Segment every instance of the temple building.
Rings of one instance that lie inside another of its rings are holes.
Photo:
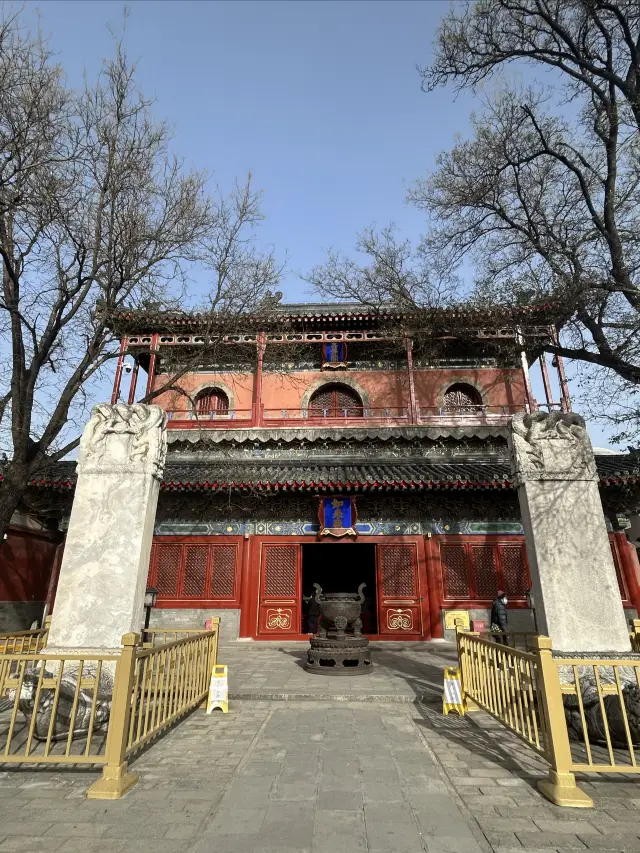
[[[548,306],[494,311],[447,309],[413,314],[386,309],[374,312],[348,304],[273,305],[265,312],[244,318],[235,334],[225,334],[214,348],[210,315],[124,312],[112,317],[112,328],[122,341],[111,402],[133,402],[166,385],[177,365],[190,367],[169,389],[152,400],[168,412],[168,453],[160,495],[148,581],[158,591],[155,624],[197,626],[220,614],[225,637],[283,641],[306,638],[313,624],[307,600],[317,583],[327,592],[354,591],[365,582],[364,632],[373,639],[423,640],[452,637],[450,611],[467,611],[471,620],[488,622],[489,605],[500,587],[509,595],[512,630],[534,630],[534,618],[527,595],[530,582],[520,510],[511,475],[506,435],[510,416],[542,410],[570,411],[571,404],[561,359],[554,359],[557,377],[550,377],[542,346],[555,335]],[[0,628],[22,627],[53,601],[75,478],[75,462],[62,462],[31,485],[27,510],[32,530],[17,520],[1,549]],[[621,596],[630,618],[640,612],[640,573],[637,554],[624,533],[625,517],[637,511],[640,489],[640,459],[636,454],[596,454],[601,494]],[[536,368],[545,402],[535,400],[530,372]]]

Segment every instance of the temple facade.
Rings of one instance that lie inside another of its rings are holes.
[[[499,588],[508,592],[513,630],[534,630],[534,614],[527,596],[530,581],[522,524],[508,457],[506,427],[511,416],[540,409],[570,411],[571,405],[561,359],[553,360],[557,375],[551,378],[541,348],[555,333],[546,307],[493,312],[454,309],[411,315],[390,309],[370,312],[352,305],[277,305],[243,320],[236,333],[216,336],[209,316],[121,312],[111,322],[122,343],[111,401],[133,403],[151,391],[166,388],[153,401],[167,411],[169,449],[159,501],[148,583],[158,590],[155,624],[197,626],[213,615],[221,615],[225,637],[283,641],[306,638],[315,623],[308,600],[316,583],[329,592],[354,591],[365,582],[364,631],[370,638],[389,640],[424,640],[450,637],[456,614],[487,623],[490,604]],[[640,609],[640,576],[635,548],[628,542],[621,517],[637,509],[640,462],[634,455],[596,455],[602,498],[622,600],[631,617]],[[31,512],[55,521],[48,526],[61,540],[74,486],[74,463],[62,462],[50,470],[30,489]],[[56,574],[63,545],[60,541],[46,573],[38,563],[38,595],[54,603]],[[5,544],[0,555],[8,571],[18,571],[19,560]],[[545,401],[535,399],[530,373],[537,370]]]

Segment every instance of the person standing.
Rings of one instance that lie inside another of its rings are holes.
[[[497,595],[492,604],[490,624],[491,622],[491,632],[499,632],[504,634],[508,632],[508,618],[507,609],[508,599],[506,593],[502,590],[498,590]],[[497,636],[495,641],[508,645],[507,637],[503,636]]]

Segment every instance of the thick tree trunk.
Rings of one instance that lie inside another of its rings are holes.
[[[0,543],[4,540],[4,535],[14,513],[19,506],[22,498],[27,490],[30,474],[28,465],[24,463],[18,463],[14,461],[4,466],[1,473],[3,478],[0,484]]]

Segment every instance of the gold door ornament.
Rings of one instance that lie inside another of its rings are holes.
[[[292,614],[292,610],[288,608],[276,608],[267,610],[266,621],[266,628],[274,630],[288,630],[291,626]]]
[[[387,627],[391,630],[411,630],[413,627],[413,615],[411,610],[407,609],[389,609],[387,612]]]

